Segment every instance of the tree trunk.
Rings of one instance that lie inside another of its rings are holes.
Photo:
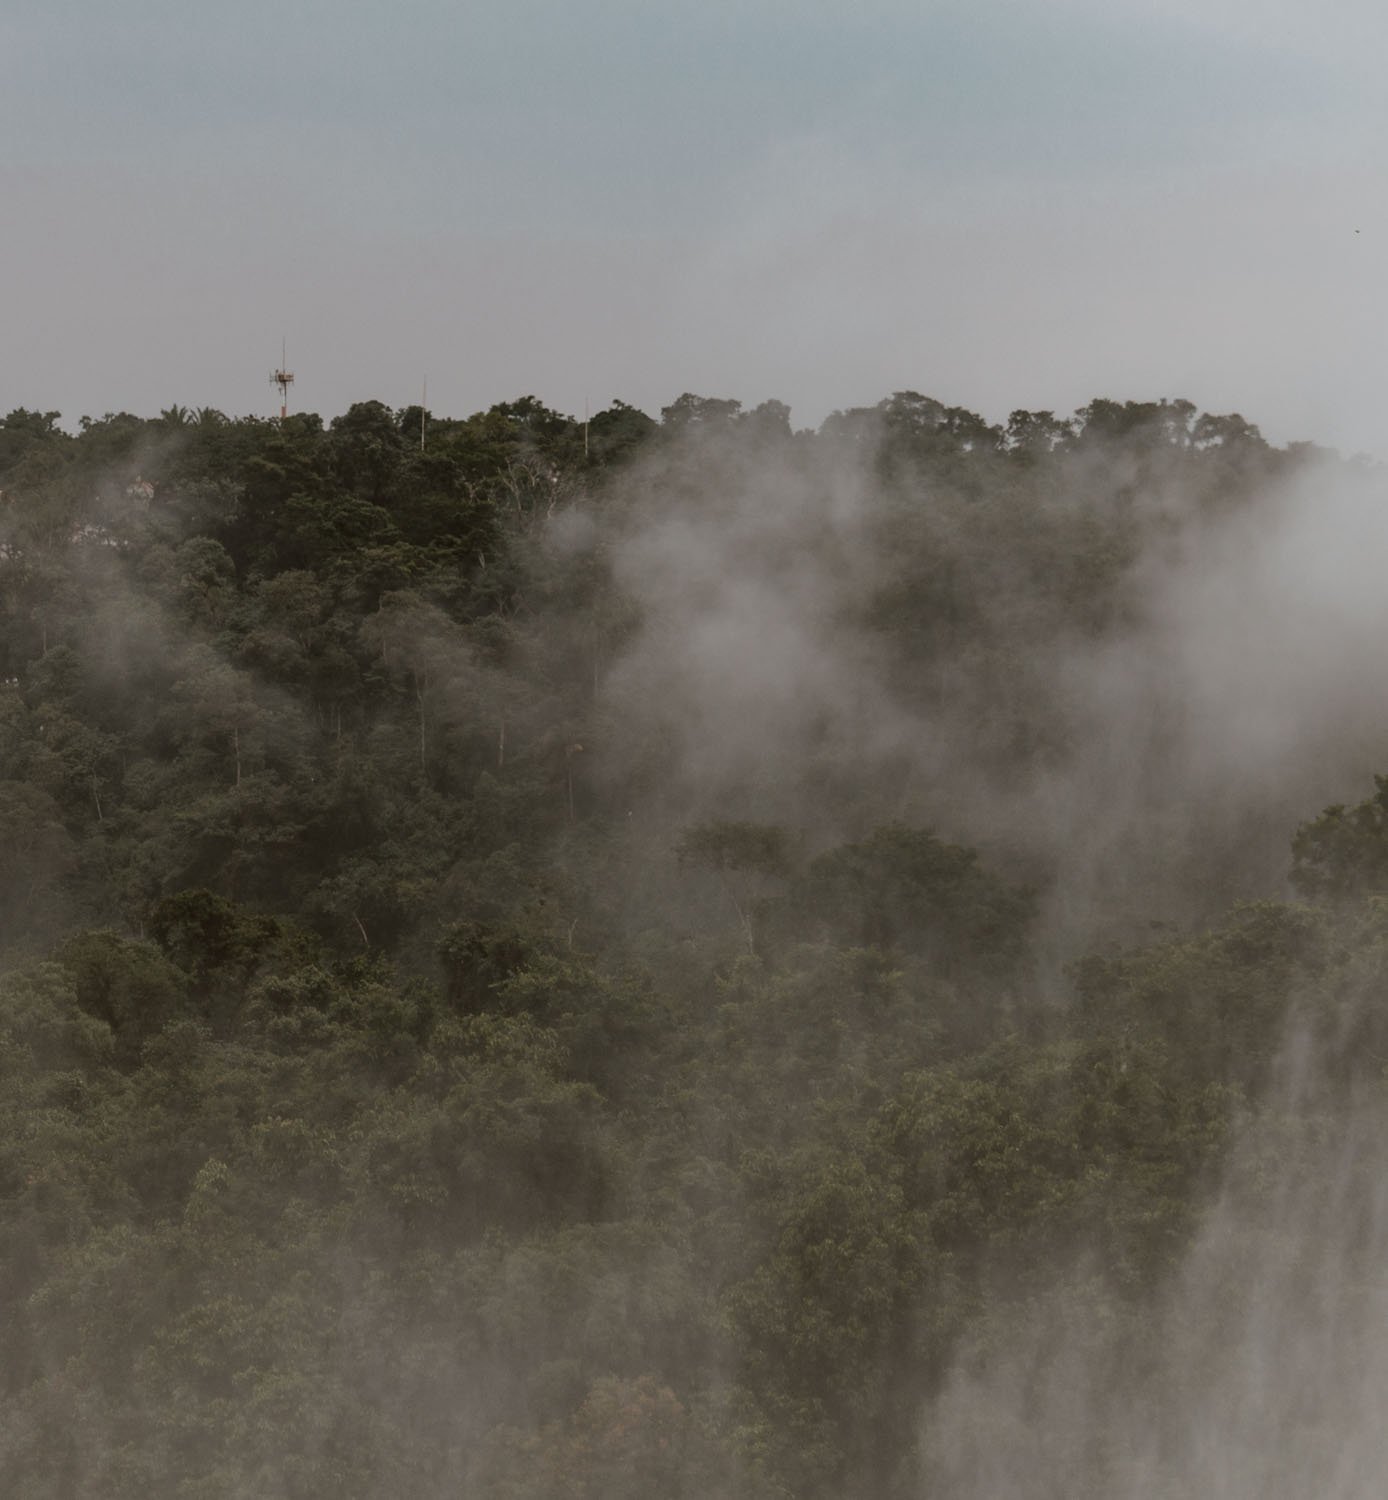
[[[420,758],[421,771],[425,772],[427,768],[427,749],[424,683],[420,676],[416,673],[415,678],[416,694],[419,714]]]

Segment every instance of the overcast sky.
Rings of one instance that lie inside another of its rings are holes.
[[[1388,209],[1388,7],[1364,0],[1248,0],[715,0],[666,7],[639,0],[243,0],[221,6],[163,0],[0,0],[0,252],[4,273],[0,411],[20,405],[80,414],[210,404],[233,414],[276,410],[268,375],[286,338],[296,403],[331,416],[359,398],[413,403],[427,375],[430,407],[453,416],[529,392],[574,415],[619,397],[653,412],[682,392],[790,402],[797,426],[908,387],[1001,419],[1018,406],[1067,412],[1091,398],[1187,397],[1210,411],[1240,411],[1278,442],[1304,438],[1388,457]]]

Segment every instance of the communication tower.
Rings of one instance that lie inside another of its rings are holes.
[[[280,418],[282,422],[287,417],[287,400],[288,388],[294,381],[294,374],[287,369],[284,340],[282,343],[281,361],[270,377],[271,383],[279,388],[281,399]]]

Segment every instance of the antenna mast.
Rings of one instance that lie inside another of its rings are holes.
[[[287,415],[287,400],[288,388],[295,380],[294,374],[287,369],[287,362],[285,356],[285,343],[282,338],[282,348],[280,365],[272,372],[270,379],[271,383],[279,388],[281,399],[280,421],[284,421]]]

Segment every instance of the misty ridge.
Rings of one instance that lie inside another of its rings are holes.
[[[231,419],[210,409],[81,421],[20,409],[0,422],[0,1111],[0,1487],[15,1497],[86,1496],[917,1497],[1367,1496],[1387,1460],[1375,1399],[1388,1365],[1384,968],[1388,825],[1384,471],[1177,401],[1094,401],[1070,418],[1018,410],[1005,424],[909,391],[796,432],[786,406],[682,395],[655,420],[620,401],[583,423],[524,397],[461,420],[364,401],[337,418]]]

